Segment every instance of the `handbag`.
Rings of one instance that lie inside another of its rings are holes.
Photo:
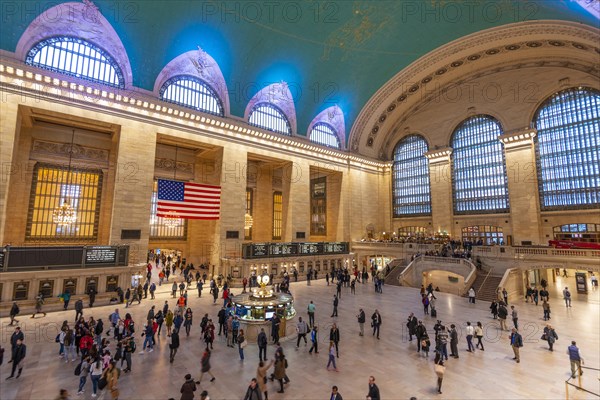
[[[541,337],[541,340],[547,341],[547,336],[545,332]]]
[[[434,366],[434,370],[437,376],[442,378],[445,372],[446,367],[442,365],[438,364],[435,364]]]
[[[107,386],[107,380],[105,376],[103,376],[99,379],[98,383],[98,387],[101,391],[102,390]]]
[[[247,344],[247,340],[245,340],[240,344],[240,348],[243,349],[245,348]]]

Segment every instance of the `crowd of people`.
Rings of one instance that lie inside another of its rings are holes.
[[[184,334],[188,337],[197,322],[204,348],[201,358],[198,379],[193,379],[193,373],[186,374],[180,390],[181,399],[194,399],[197,391],[202,399],[209,399],[208,387],[202,386],[204,377],[209,376],[209,384],[217,379],[210,366],[216,337],[223,336],[226,346],[237,350],[241,363],[245,360],[248,349],[248,341],[231,301],[232,293],[227,280],[208,279],[207,273],[192,275],[193,269],[184,264],[161,258],[155,265],[149,262],[146,282],[127,289],[120,304],[115,307],[106,320],[95,318],[89,308],[85,310],[81,297],[76,302],[74,320],[63,322],[55,339],[59,360],[73,367],[77,376],[76,392],[79,396],[89,390],[88,377],[93,398],[102,390],[116,400],[120,397],[119,380],[134,370],[133,355],[142,356],[164,348],[157,347],[157,339],[166,334],[170,364],[174,363]],[[447,325],[437,318],[436,291],[431,284],[421,288],[421,303],[424,315],[436,319],[431,332],[426,326],[428,322],[412,313],[407,317],[406,327],[410,343],[415,337],[416,353],[429,360],[430,351],[435,355],[431,361],[437,378],[436,389],[442,394],[442,384],[449,357],[459,359],[459,340],[465,336],[467,352],[485,351],[482,321],[465,321],[464,334],[456,324]],[[334,288],[331,317],[333,322],[328,332],[321,332],[315,321],[316,305],[312,300],[306,306],[307,321],[300,315],[296,324],[295,351],[303,341],[309,355],[318,354],[321,335],[325,335],[327,345],[327,370],[339,372],[340,345],[343,334],[335,322],[339,312],[338,308],[347,294],[354,295],[357,284],[366,284],[370,277],[374,283],[374,292],[382,295],[383,275],[373,268],[370,274],[365,271],[340,269],[325,273],[326,285]],[[284,393],[291,381],[287,373],[289,362],[279,338],[280,316],[272,317],[270,338],[263,328],[258,336],[256,346],[260,358],[254,376],[249,383],[243,400],[269,400],[269,381],[278,383],[277,392]],[[492,318],[499,321],[498,330],[508,331],[507,321],[509,314],[513,322],[509,339],[516,363],[520,363],[520,350],[523,346],[523,338],[519,332],[519,314],[514,304],[508,310],[508,294],[505,289],[498,291],[498,299],[490,304]],[[202,288],[206,285],[215,300],[222,299],[215,320],[206,312],[200,319],[188,304],[188,291],[195,282],[200,298],[202,294]],[[11,374],[7,379],[20,379],[27,353],[26,339],[18,324],[11,337]],[[377,308],[368,313],[361,307],[356,315],[359,336],[365,336],[364,326],[369,314],[373,337],[379,340],[383,318]],[[153,276],[168,280],[167,269],[173,278],[171,298],[164,301],[163,307],[157,306]],[[526,291],[526,302],[537,305],[540,299],[543,303],[544,320],[550,320],[547,291],[544,281],[540,292],[533,286]],[[574,341],[568,349],[573,376],[582,374],[581,365],[583,360]],[[144,321],[135,321],[130,313],[121,310],[131,307],[134,300],[140,305],[150,302]],[[557,332],[549,323],[544,329],[542,339],[548,342],[550,352],[558,338]],[[374,377],[369,376],[367,400],[380,400],[380,395]],[[11,311],[11,326],[18,323],[19,307],[15,302]],[[330,396],[332,400],[343,400],[338,387],[333,385]],[[563,293],[566,306],[570,307],[570,295],[567,287]],[[289,291],[290,277],[285,275],[282,288]],[[69,398],[68,389],[62,389],[59,399]],[[267,357],[267,346],[274,348],[272,360]],[[314,279],[316,270],[306,272]],[[179,275],[172,268],[179,268]],[[251,278],[245,281],[252,284]]]

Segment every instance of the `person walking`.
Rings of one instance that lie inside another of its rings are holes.
[[[542,340],[546,340],[549,346],[549,350],[553,352],[553,345],[558,338],[558,336],[555,331],[555,329],[549,324],[547,324],[543,331]]]
[[[301,339],[303,339],[305,343],[305,347],[307,345],[307,341],[306,336],[308,332],[308,326],[305,321],[302,320],[302,317],[299,317],[299,321],[298,321],[296,329],[297,333],[297,341],[296,350],[297,348],[298,350]]]
[[[244,398],[244,400],[262,400],[262,394],[258,385],[258,382],[256,378],[252,378],[250,382]]]
[[[14,331],[11,335],[10,339],[11,349],[11,358],[8,363],[12,363],[14,359],[14,356],[17,345],[18,340],[24,341],[24,335],[19,326],[17,326]]]
[[[372,376],[370,376],[369,379],[368,389],[368,393],[366,397],[366,400],[380,400],[380,395],[378,387],[375,383],[375,378]]]
[[[85,386],[90,370],[89,357],[84,357],[81,362],[79,369],[80,369],[79,378],[79,385],[77,394],[80,395],[84,393],[85,391]]]
[[[475,351],[475,347],[473,345],[473,335],[475,334],[475,330],[471,324],[471,322],[467,321],[467,328],[466,326],[465,331],[467,338],[467,351],[470,353]]]
[[[508,306],[508,293],[506,289],[507,288],[503,288],[501,294],[502,292],[502,295],[504,302],[505,305]]]
[[[569,356],[570,363],[571,369],[571,378],[575,378],[578,371],[580,376],[584,374],[581,367],[584,363],[584,361],[580,354],[579,349],[576,345],[576,341],[572,341],[570,346],[568,347],[567,352]]]
[[[178,350],[180,343],[178,330],[174,330],[169,337],[169,345],[170,353],[169,357],[170,359],[170,363],[173,363],[174,361],[175,356]],[[190,378],[191,380],[191,375]]]
[[[377,339],[379,340],[380,327],[382,323],[382,319],[380,314],[378,310],[376,309],[371,318],[372,320],[371,325],[373,328],[373,336],[377,335]]]
[[[197,389],[196,385],[193,379],[192,378],[191,374],[186,374],[184,378],[185,380],[180,390],[181,396],[180,400],[193,400],[194,398],[194,393]]]
[[[211,351],[207,348],[204,352],[201,361],[201,373],[199,378],[196,382],[196,384],[200,386],[202,378],[205,373],[209,374],[211,377],[210,382],[214,382],[216,378],[214,376],[211,372],[211,367],[210,363]]]
[[[334,385],[333,387],[332,385],[332,391],[330,396],[330,400],[343,400],[342,396],[341,395],[338,391],[338,387]]]
[[[544,317],[543,317],[545,322],[546,321],[550,319],[550,315],[551,311],[549,303],[545,300],[544,300],[542,305]]]
[[[277,393],[284,393],[284,378],[287,384],[286,368],[287,360],[286,360],[282,350],[278,349],[275,354],[274,373],[271,380],[276,379],[280,382],[280,389]]]
[[[111,398],[114,400],[118,399],[119,395],[118,383],[119,375],[119,371],[116,365],[116,361],[110,360],[108,368],[106,368],[103,374],[106,379],[107,383],[107,387],[111,394]]]
[[[339,302],[337,295],[334,295],[333,298],[333,311],[331,317],[336,317],[338,316],[338,312],[337,310]]]
[[[500,324],[500,328],[503,332],[504,331],[508,330],[507,326],[506,321],[508,315],[508,311],[504,303],[502,301],[499,305],[498,310],[498,317]]]
[[[256,376],[260,390],[264,395],[264,400],[268,400],[267,374],[268,369],[273,365],[273,361],[266,362],[261,360],[257,368]]]
[[[46,316],[46,312],[43,312],[42,309],[44,302],[44,298],[41,292],[40,292],[36,298],[35,309],[35,311],[31,317],[31,318],[35,318],[35,315],[41,313],[43,313],[44,318]]]
[[[468,292],[469,302],[470,303],[475,304],[475,299],[476,295],[475,291],[473,287],[471,287]]]
[[[92,396],[93,398],[97,397],[98,382],[102,376],[103,366],[102,360],[100,357],[96,357],[92,362],[90,370],[90,375],[92,383],[92,389],[93,391]]]
[[[333,367],[334,371],[338,372],[335,359],[336,357],[334,342],[331,339],[329,346],[329,352],[328,361],[326,369],[329,370],[331,364],[333,364]]]
[[[26,346],[23,342],[23,339],[20,338],[16,340],[16,344],[12,356],[12,363],[13,363],[10,376],[5,379],[8,380],[13,378],[16,371],[18,370],[18,373],[16,377],[18,379],[21,375],[23,368],[24,360],[26,356]]]
[[[311,334],[311,342],[312,344],[310,349],[309,350],[309,354],[312,354],[313,349],[315,350],[315,354],[318,354],[318,328],[315,324],[312,329]]]
[[[437,384],[438,394],[442,394],[442,393],[441,389],[446,367],[445,367],[443,358],[439,352],[437,352],[434,361],[434,371],[437,376]]]
[[[498,318],[498,304],[496,300],[494,300],[491,302],[490,309],[494,320]]]
[[[516,308],[514,307],[516,306],[511,306],[511,315],[513,323],[515,329],[518,330],[518,313]]]
[[[170,336],[172,333],[172,328],[174,320],[174,315],[172,311],[173,310],[168,310],[166,315],[165,318],[165,322],[167,330],[167,336]]]
[[[364,311],[361,307],[359,310],[359,315],[358,313],[357,318],[359,326],[359,336],[364,336],[364,325],[366,320],[366,316]]]
[[[248,342],[245,337],[243,329],[240,329],[237,338],[238,349],[241,361],[244,361],[244,349],[247,345]]]
[[[483,334],[483,330],[482,323],[478,321],[474,329],[475,331],[475,337],[477,338],[477,342],[476,347],[479,348],[483,351],[484,351],[484,347],[482,342]]]
[[[309,325],[311,328],[313,327],[315,323],[314,316],[316,308],[316,307],[311,299],[311,301],[307,307],[307,311],[309,318]]]
[[[261,330],[257,338],[257,343],[259,351],[259,360],[262,361],[266,361],[267,359],[267,347],[268,341],[264,328],[261,328]]]
[[[336,324],[334,323],[331,328],[329,337],[330,341],[334,343],[336,352],[336,357],[339,358],[339,347],[340,335],[339,330]],[[334,367],[335,369],[335,365],[334,363]]]
[[[565,288],[563,291],[563,296],[566,306],[567,307],[571,307],[571,294],[567,286]]]
[[[520,349],[523,345],[523,342],[522,337],[518,332],[517,328],[513,328],[510,337],[510,343],[514,353],[515,358],[514,356],[513,360],[514,360],[518,363],[520,363]]]
[[[75,302],[75,312],[76,310],[75,322],[76,322],[80,319],[78,318],[83,316],[83,308],[84,308],[83,304],[83,300],[84,299],[80,298]]]
[[[416,335],[416,330],[418,325],[418,321],[414,313],[412,313],[408,316],[406,326],[408,331],[409,337],[409,341],[413,341],[413,335]],[[422,297],[425,298],[425,296]]]
[[[16,301],[13,301],[9,315],[10,317],[10,322],[9,326],[14,326],[12,325],[16,322],[17,323],[19,322],[16,318],[20,311],[19,307]]]
[[[458,335],[455,324],[451,324],[450,327],[451,328],[449,333],[450,341],[451,352],[450,356],[454,357],[455,358],[459,358],[458,351]]]
[[[193,313],[191,309],[192,308],[187,308],[184,318],[184,325],[186,333],[186,337],[187,335],[189,337],[193,319]]]

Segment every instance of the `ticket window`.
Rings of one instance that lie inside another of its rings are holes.
[[[98,277],[88,277],[90,278],[86,278],[85,294],[89,294],[92,288],[95,292],[98,293]]]
[[[54,281],[52,280],[44,280],[46,281],[41,281],[39,284],[39,293],[41,293],[44,299],[45,298],[49,298],[53,297],[54,285]]]
[[[316,271],[320,272],[321,270],[321,265],[320,261],[317,261],[315,264]]]
[[[303,262],[300,262],[299,265],[299,273],[304,273],[305,271],[305,267]]]
[[[26,300],[27,300],[28,296],[29,282],[15,282],[14,284],[13,295],[13,301]]]
[[[71,295],[75,295],[76,293],[77,279],[65,279],[63,282],[63,289],[62,293],[66,293],[68,291]]]
[[[106,286],[106,292],[115,292],[118,286],[118,276],[114,275],[115,276],[109,276],[107,277]]]

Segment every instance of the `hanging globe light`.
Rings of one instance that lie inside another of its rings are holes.
[[[53,222],[60,226],[65,226],[70,225],[76,222],[77,218],[77,214],[75,209],[71,206],[69,201],[65,200],[62,205],[56,208],[53,212]]]

